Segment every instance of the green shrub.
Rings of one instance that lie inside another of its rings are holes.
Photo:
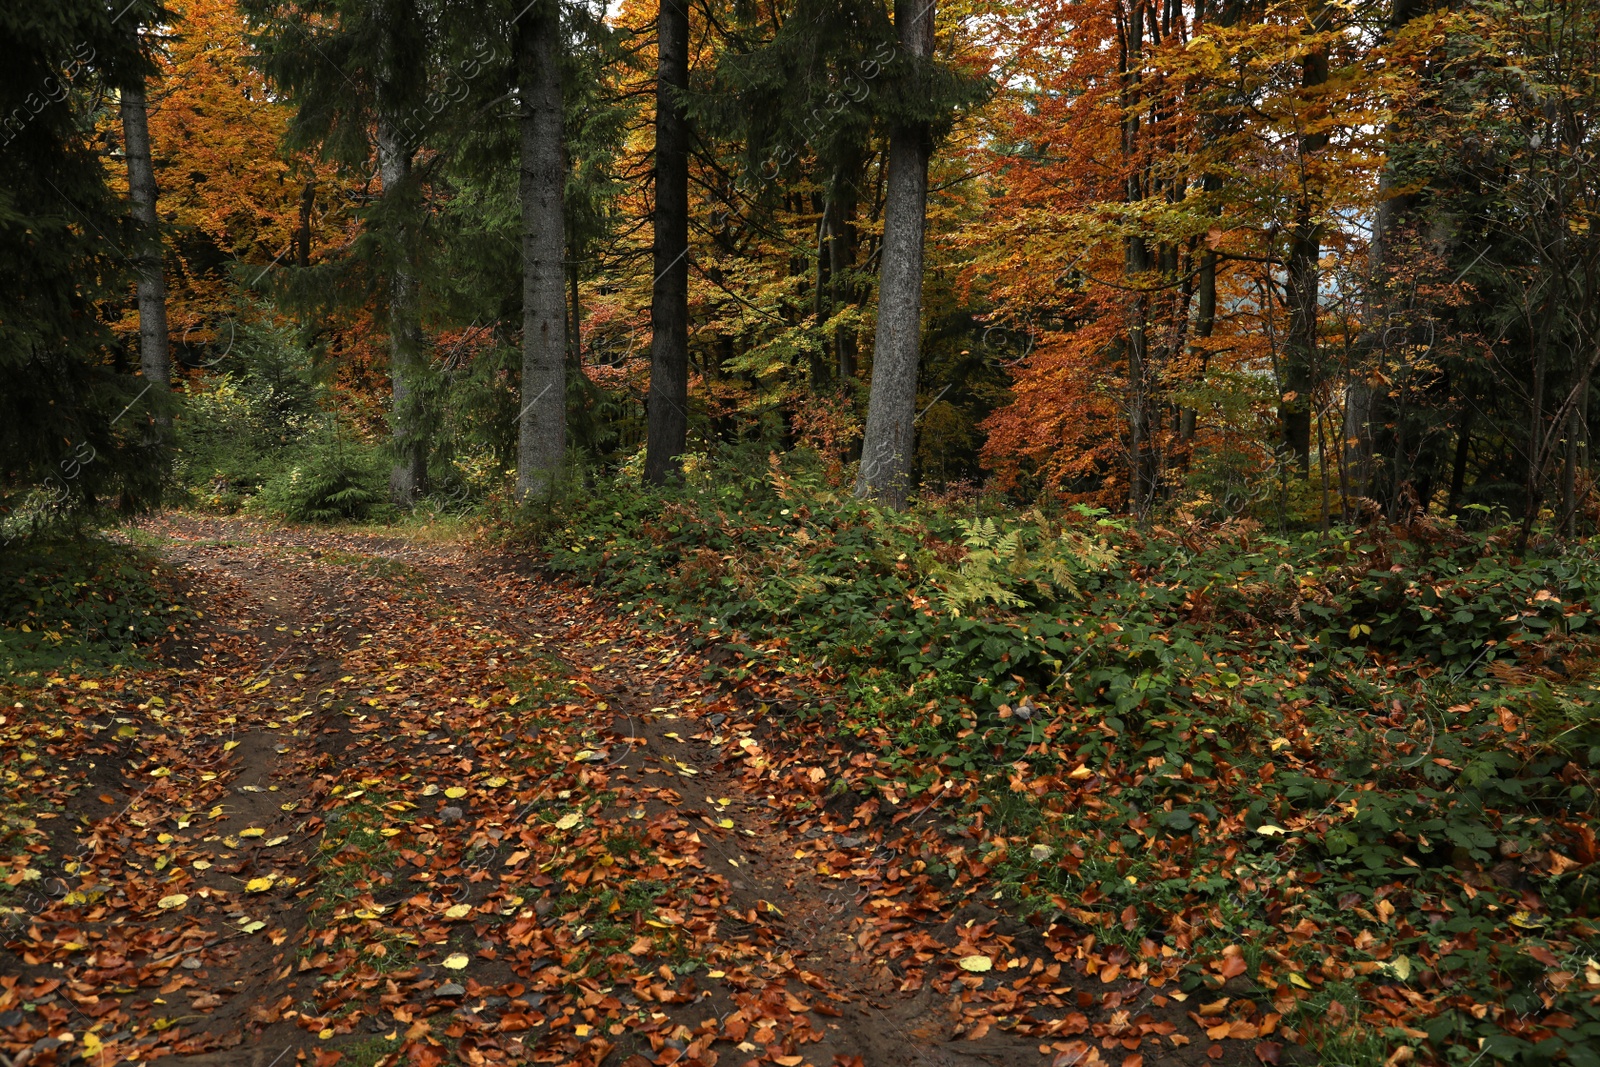
[[[145,552],[94,536],[24,540],[8,544],[0,555],[0,674],[15,675],[32,671],[95,668],[135,662],[137,646],[157,640],[192,616],[180,595],[160,582],[160,560]]]
[[[193,502],[231,512],[238,509],[303,450],[306,441],[330,425],[334,416],[322,408],[327,396],[313,359],[285,326],[261,322],[240,327],[236,341],[221,364],[207,377],[189,381],[177,422],[176,476]]]
[[[1442,525],[1407,541],[1386,530],[1269,537],[1252,522],[1141,531],[1095,514],[882,512],[784,466],[763,471],[746,459],[697,471],[674,491],[599,481],[543,517],[548,567],[609,589],[641,614],[712,630],[692,640],[723,643],[713,674],[829,676],[837,685],[817,699],[844,752],[871,750],[872,783],[917,793],[937,780],[965,781],[972,824],[981,825],[991,879],[1027,906],[1063,911],[1095,898],[1127,918],[1093,932],[1137,948],[1144,937],[1202,959],[1233,943],[1283,945],[1275,980],[1339,959],[1355,966],[1350,995],[1370,999],[1424,966],[1437,1004],[1487,1003],[1534,1011],[1521,959],[1583,956],[1596,937],[1596,866],[1583,858],[1599,822],[1593,781],[1600,762],[1600,554],[1587,546],[1553,546],[1513,558],[1502,539]],[[1440,1010],[1425,1027],[1438,1050],[1495,1046],[1500,1059],[1533,1064],[1600,1044],[1600,1010],[1575,983],[1538,1006],[1574,1021],[1539,1047],[1514,1035],[1515,1019]],[[1289,913],[1338,934],[1296,948],[1281,932]],[[1392,924],[1371,915],[1378,899],[1396,909]],[[1183,929],[1202,915],[1214,934]]]
[[[269,478],[250,505],[251,511],[296,522],[366,521],[386,506],[386,479],[379,450],[336,434],[312,444],[302,459]]]

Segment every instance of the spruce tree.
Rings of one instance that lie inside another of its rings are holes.
[[[22,509],[39,516],[106,504],[130,511],[158,501],[167,454],[151,427],[166,411],[134,373],[135,365],[104,324],[100,309],[130,298],[139,237],[106,182],[106,171],[93,149],[94,109],[116,87],[143,76],[150,67],[129,27],[172,18],[156,4],[136,4],[118,13],[93,0],[59,0],[48,5],[9,4],[0,9],[0,46],[9,60],[0,71],[0,287],[7,295],[0,337],[0,521]]]

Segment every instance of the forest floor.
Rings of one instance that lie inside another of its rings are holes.
[[[0,1067],[40,1067],[65,1062],[281,1065],[489,1063],[658,1064],[1166,1064],[1294,1062],[1297,1049],[1274,1038],[1272,1006],[1236,980],[1202,998],[1083,968],[1082,934],[947,895],[902,846],[908,834],[944,833],[888,798],[837,789],[808,747],[836,743],[787,728],[784,677],[713,682],[688,644],[518,560],[468,545],[381,532],[292,530],[227,519],[168,514],[137,531],[195,617],[153,654],[153,668],[101,677],[58,675],[5,691],[13,720],[34,723],[7,791],[35,836],[29,868],[12,873],[12,923],[0,930]]]

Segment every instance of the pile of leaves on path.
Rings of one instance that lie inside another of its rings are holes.
[[[961,518],[947,512],[885,513],[795,481],[775,468],[766,479],[698,483],[665,497],[627,486],[573,503],[546,543],[551,568],[605,586],[669,626],[698,623],[735,685],[814,691],[791,720],[764,774],[775,792],[805,790],[810,776],[870,795],[899,829],[873,833],[894,850],[899,895],[1003,895],[1041,923],[1070,922],[1076,933],[1051,945],[1085,974],[1195,993],[1238,978],[1260,992],[1212,1020],[1217,1037],[1280,1034],[1317,1047],[1325,1062],[1600,1062],[1600,942],[1596,936],[1596,768],[1600,761],[1595,611],[1600,608],[1600,557],[1587,544],[1549,545],[1516,557],[1506,539],[1445,526],[1282,538],[1248,527],[1138,531],[1094,515]],[[887,950],[914,984],[925,961],[904,936]],[[990,1018],[1026,1034],[1036,1031],[999,999]],[[1256,1055],[1272,1063],[1278,1048],[1264,1039]]]

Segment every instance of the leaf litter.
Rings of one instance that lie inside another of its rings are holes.
[[[967,781],[942,779],[914,792],[823,730],[789,725],[774,709],[798,699],[790,676],[711,681],[709,660],[596,598],[454,546],[411,546],[352,534],[295,533],[181,516],[154,525],[204,603],[205,628],[170,640],[159,669],[98,680],[67,676],[7,689],[6,748],[34,758],[5,784],[20,809],[9,886],[38,888],[13,906],[0,989],[0,1031],[11,1067],[64,1063],[92,1053],[98,1064],[196,1056],[249,1044],[329,1067],[359,1048],[374,1063],[856,1064],[938,1058],[946,1045],[971,1049],[992,1063],[1309,1062],[1282,1020],[1330,977],[1283,968],[1272,988],[1247,984],[1241,946],[1200,961],[1168,946],[1117,943],[1103,933],[1122,920],[1089,893],[1051,915],[1022,920],[992,907],[987,859],[952,834]],[[1199,971],[1209,997],[1185,992],[1179,976]],[[1384,965],[1403,984],[1412,964],[1400,954]]]

